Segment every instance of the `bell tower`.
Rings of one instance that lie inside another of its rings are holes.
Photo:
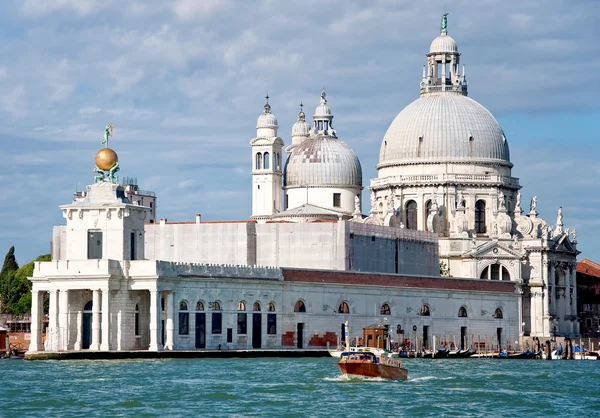
[[[271,112],[271,107],[268,102],[269,97],[267,94],[263,113],[258,117],[256,128],[256,137],[250,141],[252,152],[252,219],[265,218],[280,212],[282,207],[282,150],[285,142],[278,136],[278,123],[276,118]]]

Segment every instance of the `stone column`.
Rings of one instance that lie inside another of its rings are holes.
[[[569,263],[565,263],[565,276],[563,304],[563,310],[561,313],[561,318],[559,318],[559,328],[561,328],[562,332],[567,333],[569,332],[569,322],[565,318],[565,316],[570,315],[571,311],[570,298],[571,300],[571,290],[570,286],[571,280],[571,275]]]
[[[74,345],[74,350],[79,351],[81,350],[82,344],[82,339],[83,317],[83,313],[81,310],[77,311],[77,324],[76,341]]]
[[[150,342],[149,351],[161,351],[163,348],[160,342],[160,331],[161,309],[161,295],[160,291],[155,290],[151,290],[150,293]]]
[[[34,352],[43,351],[44,349],[42,342],[42,324],[43,306],[42,304],[43,298],[40,298],[40,291],[34,288],[32,291],[31,320],[31,338],[29,347],[27,351]]]
[[[57,351],[58,349],[58,290],[54,289],[49,292],[49,323],[48,328],[46,334],[46,347],[47,351]]]
[[[548,285],[549,281],[548,276],[548,263],[547,255],[542,254],[541,272],[540,273],[541,277],[540,278],[543,284],[542,288],[540,289],[542,296],[543,306],[542,304],[543,326],[543,335],[549,335],[551,326],[550,323],[550,302]],[[547,290],[544,292],[544,288]]]
[[[69,307],[68,302],[68,290],[60,290],[58,297],[59,297],[58,322],[58,350],[68,350],[69,336],[69,323],[68,325],[69,320],[68,311]]]
[[[99,289],[93,289],[92,310],[92,341],[89,349],[91,350],[98,351],[100,348],[100,293]]]
[[[556,286],[556,279],[555,262],[551,262],[550,265],[550,269],[549,284],[552,288],[552,292],[550,294],[551,299],[550,304],[550,312],[555,315],[556,315],[556,293],[557,295]]]
[[[166,321],[166,333],[165,346],[165,350],[173,350],[173,332],[174,328],[173,319],[173,309],[174,311],[173,302],[173,293],[169,291],[166,295],[166,312],[167,316]]]
[[[107,288],[102,290],[102,337],[100,349],[103,351],[110,351],[110,322],[111,317],[110,300],[110,290]]]
[[[576,268],[576,264],[571,266],[573,272],[572,277],[572,295],[573,301],[572,310],[572,314],[578,317],[578,306],[577,293]],[[576,317],[576,319],[573,323],[573,332],[578,335],[580,334],[579,326],[579,322]]]

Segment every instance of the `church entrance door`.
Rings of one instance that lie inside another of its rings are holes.
[[[92,301],[89,301],[84,307],[83,313],[82,334],[82,342],[81,349],[89,349],[91,345],[92,335]]]

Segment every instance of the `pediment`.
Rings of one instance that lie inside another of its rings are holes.
[[[577,251],[578,250],[574,249],[572,244],[568,238],[568,234],[567,233],[563,233],[561,237],[557,240],[554,247],[554,251],[576,253]]]
[[[483,259],[487,258],[502,259],[521,259],[525,257],[525,255],[507,246],[503,245],[496,241],[490,241],[472,249],[464,255],[474,258]]]

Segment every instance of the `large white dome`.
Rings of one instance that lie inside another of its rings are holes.
[[[358,158],[354,152],[348,145],[336,138],[328,136],[317,135],[309,137],[291,151],[286,164],[284,174],[284,186],[289,187],[322,186],[337,186],[341,187],[356,186],[362,187],[362,169]]]
[[[433,162],[465,162],[485,160],[511,166],[508,143],[501,128],[491,113],[476,101],[466,96],[447,92],[429,94],[419,98],[410,104],[398,114],[388,129],[382,142],[378,167],[399,164]]]

